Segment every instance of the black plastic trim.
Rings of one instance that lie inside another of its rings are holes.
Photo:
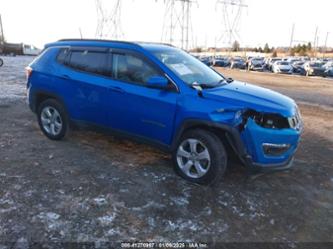
[[[116,129],[109,127],[98,125],[94,123],[84,121],[80,120],[71,119],[70,121],[72,126],[79,128],[81,128],[85,130],[90,130],[98,132],[104,133],[115,136],[116,137],[123,138],[134,141],[136,142],[145,144],[150,145],[165,152],[171,152],[170,150],[170,146],[168,145],[152,139],[131,133]]]

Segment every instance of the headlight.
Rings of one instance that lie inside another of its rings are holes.
[[[288,121],[290,128],[297,130],[301,130],[302,128],[302,119],[301,114],[298,107],[296,105],[296,112],[294,117],[288,118]]]
[[[235,116],[235,120],[237,120],[241,117],[242,113],[243,112],[239,110],[239,111],[236,112]]]

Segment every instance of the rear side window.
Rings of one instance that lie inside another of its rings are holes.
[[[122,81],[140,84],[145,84],[151,76],[157,76],[161,75],[156,69],[147,62],[141,58],[131,54],[121,54],[116,53],[113,54],[112,73],[114,79]]]
[[[70,52],[70,55],[66,65],[74,69],[85,72],[102,75],[108,75],[107,62],[108,54],[105,52],[101,51],[79,50],[75,50]]]

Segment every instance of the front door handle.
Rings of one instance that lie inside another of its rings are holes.
[[[119,87],[108,87],[109,90],[112,91],[124,94],[125,92],[126,91]]]

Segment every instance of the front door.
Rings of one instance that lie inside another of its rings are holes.
[[[169,89],[171,90],[164,90],[148,88],[145,84],[150,77],[164,74],[154,64],[147,59],[139,55],[129,51],[124,51],[118,52],[112,51],[112,80],[109,81],[109,111],[109,122],[112,127],[130,134],[138,135],[160,143],[166,144],[170,143],[173,130],[173,126],[177,105],[177,99],[179,95],[175,87]]]

